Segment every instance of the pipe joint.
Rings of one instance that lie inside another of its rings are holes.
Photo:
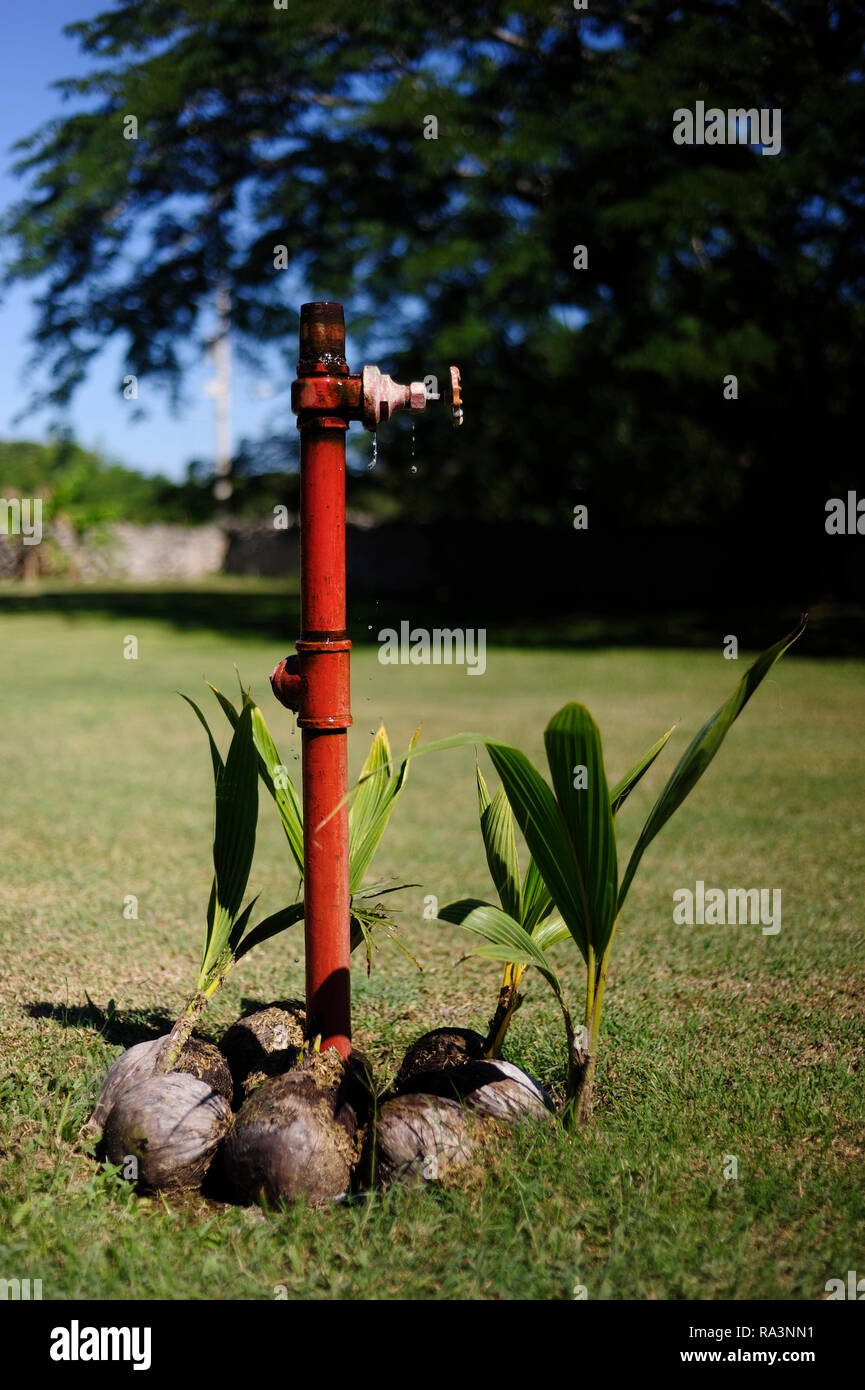
[[[348,639],[336,640],[326,637],[322,639],[301,639],[296,643],[302,683],[302,697],[298,723],[301,727],[321,730],[344,731],[353,724],[350,709],[350,655],[352,644]]]
[[[342,376],[324,374],[297,378],[292,384],[291,395],[291,409],[298,417],[299,428],[305,423],[319,424],[321,416],[337,416],[342,424],[361,418],[361,377],[357,374]]]
[[[276,699],[285,707],[297,714],[301,708],[303,685],[303,678],[300,672],[299,658],[295,655],[290,655],[282,660],[276,667],[270,677],[271,686]]]
[[[273,692],[278,701],[297,715],[299,726],[322,730],[343,731],[352,725],[350,710],[350,640],[321,639],[297,641],[297,655],[288,656],[279,663],[270,678]]]

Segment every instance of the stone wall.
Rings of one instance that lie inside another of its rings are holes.
[[[206,524],[194,527],[160,524],[145,526],[119,522],[112,529],[113,564],[130,582],[193,581],[222,571],[229,543],[225,530],[217,524]]]
[[[224,528],[214,523],[190,527],[165,524],[140,525],[126,522],[108,524],[79,535],[67,522],[57,520],[45,526],[42,539],[38,545],[25,545],[19,537],[0,535],[0,579],[62,578],[74,582],[95,582],[113,580],[135,583],[194,582],[223,571],[229,546],[229,536]]]

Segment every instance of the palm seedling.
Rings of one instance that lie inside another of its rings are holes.
[[[245,693],[227,754],[223,760],[203,713],[189,697],[183,696],[191,706],[208,734],[215,787],[215,821],[213,845],[214,873],[206,915],[203,950],[196,987],[174,1025],[158,1068],[163,1073],[172,1070],[203,1012],[237,961],[256,945],[292,925],[302,917],[302,905],[294,903],[258,923],[250,932],[247,928],[257,897],[243,907],[254,853],[258,813],[258,743],[261,736],[257,726],[259,713],[249,694]]]
[[[726,701],[704,724],[685,751],[648,816],[620,880],[613,817],[667,742],[668,732],[611,791],[607,781],[599,730],[585,706],[569,703],[551,718],[544,735],[552,788],[521,750],[481,736],[465,734],[430,745],[422,751],[482,740],[499,775],[504,796],[482,808],[488,859],[502,906],[467,898],[442,907],[439,919],[461,925],[484,940],[474,954],[506,962],[506,986],[515,992],[516,970],[534,966],[551,987],[563,1014],[567,1042],[566,1123],[586,1122],[590,1114],[592,1086],[606,976],[613,937],[633,878],[645,851],[706,770],[736,718],[773,665],[804,630],[804,619],[798,628],[760,655]],[[582,1026],[578,1029],[547,950],[564,936],[563,927],[576,944],[585,965],[586,987]],[[504,811],[505,797],[533,858],[521,884],[512,823]],[[499,1036],[493,1027],[487,1044],[494,1047]]]
[[[395,769],[388,736],[383,723],[373,738],[348,815],[348,848],[351,903],[351,950],[364,946],[368,970],[380,935],[390,939],[405,950],[397,935],[397,925],[380,901],[381,897],[413,884],[394,884],[386,880],[364,885],[364,881],[407,777],[409,756],[416,744],[420,730],[412,737],[406,757]],[[252,729],[260,778],[276,805],[293,863],[299,877],[297,900],[275,917],[280,918],[273,928],[251,942],[251,946],[302,918],[303,842],[304,830],[301,800],[276,747],[259,707],[246,694],[252,709]],[[210,686],[234,730],[243,716],[225,695]]]
[[[521,882],[513,813],[503,785],[499,787],[491,801],[480,767],[476,765],[480,827],[488,865],[502,908],[532,939],[543,953],[571,935],[561,915],[554,910],[553,900],[534,859],[530,856],[526,873]],[[484,1045],[484,1056],[499,1059],[508,1026],[524,998],[518,991],[528,964],[515,960],[507,960],[496,1006]],[[674,724],[610,793],[613,816],[662,750],[675,728]]]

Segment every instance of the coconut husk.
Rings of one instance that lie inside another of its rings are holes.
[[[105,1078],[94,1111],[82,1130],[82,1137],[92,1137],[103,1132],[112,1108],[121,1095],[137,1083],[153,1076],[168,1043],[169,1035],[134,1045],[114,1061]],[[191,1075],[202,1081],[230,1101],[233,1093],[232,1077],[224,1058],[215,1046],[193,1036],[187,1042],[171,1073],[182,1073]]]
[[[472,1116],[456,1099],[413,1093],[398,1096],[386,1102],[376,1117],[374,1140],[369,1146],[373,1159],[372,1168],[376,1179],[385,1185],[397,1180],[421,1183],[439,1180],[470,1162],[487,1122]]]
[[[233,1094],[233,1079],[227,1063],[217,1046],[193,1036],[187,1041],[179,1058],[171,1070],[180,1073],[189,1074],[204,1082],[230,1102]],[[157,1055],[157,1066],[160,1054],[168,1044],[168,1035],[159,1041]]]
[[[110,1163],[123,1163],[133,1157],[137,1163],[137,1180],[139,1189],[146,1192],[182,1190],[199,1186],[219,1146],[232,1124],[232,1114],[228,1101],[205,1082],[188,1073],[173,1072],[150,1077],[124,1089],[111,1108],[105,1127],[105,1150]]]
[[[224,1173],[239,1197],[250,1202],[264,1197],[271,1203],[302,1198],[314,1207],[347,1193],[358,1155],[358,1115],[346,1096],[356,1082],[333,1048],[310,1059],[303,1069],[266,1079],[244,1102],[223,1152]]]
[[[480,1034],[470,1030],[455,1028],[440,1028],[424,1034],[412,1044],[404,1056],[394,1086],[395,1091],[403,1090],[408,1079],[421,1072],[433,1070],[440,1071],[460,1066],[470,1060],[481,1059],[483,1052],[484,1038]]]
[[[218,1046],[229,1064],[234,1083],[235,1104],[239,1105],[268,1077],[284,1074],[296,1068],[304,1042],[305,1006],[301,1001],[285,999],[242,1017],[227,1030]]]
[[[540,1120],[552,1118],[555,1112],[552,1100],[541,1084],[514,1064],[499,1059],[489,1060],[466,1061],[462,1066],[438,1070],[428,1070],[416,1073],[403,1082],[400,1094],[421,1093],[430,1096],[449,1097],[462,1102],[473,1112],[491,1119],[511,1122],[529,1119]]]

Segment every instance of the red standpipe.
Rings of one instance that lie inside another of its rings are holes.
[[[323,388],[312,409],[299,408],[301,505],[301,639],[297,643],[300,689],[299,724],[302,730],[306,995],[307,1033],[311,1039],[321,1034],[321,1051],[334,1046],[347,1061],[351,1052],[350,997],[350,914],[347,788],[347,730],[350,725],[350,642],[346,638],[345,525],[345,434],[348,424],[340,391],[330,389],[334,378],[346,378],[344,312],[339,304],[317,303],[302,306],[297,387],[307,377]]]
[[[351,375],[345,359],[345,327],[342,305],[320,301],[301,306],[299,363],[291,400],[301,434],[300,465],[301,517],[301,639],[296,643],[297,655],[280,662],[270,679],[277,699],[296,713],[302,730],[304,849],[304,900],[307,1037],[321,1037],[321,1051],[334,1046],[346,1061],[351,1053],[350,998],[350,909],[347,788],[347,730],[350,725],[350,642],[346,637],[345,516],[345,434],[350,421],[359,420],[371,431],[399,410],[422,411],[427,401],[423,382],[400,385],[371,365]],[[442,395],[457,425],[462,421],[459,371],[453,367]]]

